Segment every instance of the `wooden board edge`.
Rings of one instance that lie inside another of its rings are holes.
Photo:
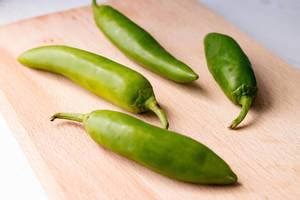
[[[7,124],[15,138],[18,144],[20,145],[34,172],[41,184],[43,189],[45,190],[50,199],[63,199],[64,193],[58,185],[53,176],[52,176],[48,167],[43,160],[43,159],[36,149],[35,145],[34,145],[26,132],[24,127],[20,123],[17,118],[18,117],[11,105],[8,101],[3,92],[0,89],[0,110],[5,120],[6,125]]]

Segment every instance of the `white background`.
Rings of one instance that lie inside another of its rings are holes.
[[[253,37],[272,51],[294,66],[300,68],[300,58],[299,54],[300,50],[300,0],[242,0],[202,0],[203,3],[223,16],[249,35]],[[1,160],[0,167],[0,199],[10,200],[11,199],[47,199],[47,196],[34,174],[20,147],[14,138],[13,135],[7,126],[4,119],[0,113],[0,156]],[[0,0],[0,25],[10,23],[21,19],[28,18],[53,12],[89,4],[90,0],[70,0],[66,1],[60,0],[51,0],[45,1],[39,0]],[[132,0],[133,4],[138,2]]]

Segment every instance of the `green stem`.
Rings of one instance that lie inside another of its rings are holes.
[[[168,129],[169,125],[166,114],[161,108],[154,97],[150,97],[146,102],[145,104],[147,108],[154,112],[158,117],[160,120],[162,124],[163,128]]]
[[[239,102],[242,107],[242,108],[239,115],[238,116],[231,124],[229,127],[229,128],[234,129],[240,124],[247,114],[251,106],[253,99],[253,97],[247,96],[243,96],[241,97]]]
[[[92,5],[96,7],[98,7],[97,0],[92,0]]]
[[[65,119],[73,121],[82,122],[83,122],[83,120],[85,116],[84,114],[76,113],[57,113],[53,115],[50,119],[52,121],[54,121],[56,119]]]

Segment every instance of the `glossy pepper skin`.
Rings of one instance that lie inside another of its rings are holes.
[[[44,46],[29,50],[23,53],[18,59],[23,65],[33,68],[52,72],[63,75],[97,95],[115,104],[128,111],[135,113],[139,113],[151,110],[157,114],[162,123],[163,127],[168,128],[168,122],[165,113],[159,106],[157,102],[150,82],[143,76],[137,72],[106,58],[96,54],[75,48],[64,46]]]
[[[256,95],[257,91],[257,85],[255,76],[248,58],[239,45],[234,39],[229,36],[223,34],[217,33],[210,33],[206,35],[204,40],[205,52],[207,62],[209,70],[223,91],[230,100],[234,103],[241,106],[242,109],[238,117],[234,120],[230,126],[232,129],[236,128],[245,117]]]
[[[183,135],[153,126],[140,120],[125,114],[113,111],[105,110],[98,110],[87,114],[65,113],[58,113],[52,116],[51,120],[58,118],[82,122],[86,130],[93,139],[97,143],[114,152],[124,156],[141,164],[159,173],[174,179],[191,183],[208,184],[233,184],[237,182],[237,177],[227,164],[222,159],[206,146],[190,138]]]
[[[197,79],[198,75],[188,66],[174,57],[168,52],[147,32],[142,28],[118,11],[110,6],[106,5],[97,5],[96,0],[93,0],[92,9],[93,7],[94,18],[97,25],[104,34],[126,55],[131,59],[152,71],[168,79],[181,83],[188,83]]]

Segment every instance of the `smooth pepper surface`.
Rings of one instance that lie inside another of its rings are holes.
[[[235,104],[242,106],[242,109],[239,116],[234,120],[230,126],[230,128],[236,128],[240,122],[244,119],[256,95],[257,91],[257,86],[256,79],[249,60],[247,56],[243,51],[237,42],[231,37],[223,34],[217,33],[210,33],[206,35],[204,40],[205,52],[207,62],[209,70],[223,91],[230,100]]]
[[[106,110],[98,110],[87,114],[65,113],[58,113],[52,116],[51,120],[58,118],[82,122],[86,130],[93,139],[95,141],[102,146],[139,163],[159,173],[174,179],[187,182],[203,184],[233,184],[237,182],[237,177],[228,165],[220,157],[207,147],[193,139],[183,135],[153,126],[140,120],[123,113]]]
[[[95,22],[102,32],[126,55],[133,60],[152,71],[168,79],[181,83],[188,83],[197,79],[198,75],[188,66],[174,57],[168,52],[146,31],[127,17],[109,5],[97,5],[96,0],[93,0],[93,4],[92,4]]]
[[[102,56],[79,49],[66,46],[45,46],[27,50],[18,59],[23,65],[33,68],[52,72],[63,75],[99,96],[119,106],[124,109],[134,113],[139,113],[151,110],[157,114],[161,121],[164,127],[168,128],[168,122],[165,113],[159,106],[157,102],[150,82],[143,76],[139,73],[131,69]]]

